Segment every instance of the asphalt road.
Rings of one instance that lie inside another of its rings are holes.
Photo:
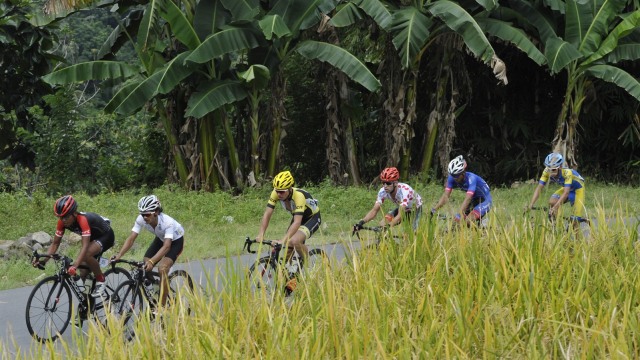
[[[0,291],[0,324],[4,323],[4,327],[0,327],[0,355],[4,358],[15,358],[19,350],[23,356],[33,347],[45,347],[33,339],[27,330],[25,318],[25,308],[28,297],[34,286]],[[174,269],[184,269],[188,271],[194,280],[204,288],[207,288],[207,279],[211,279],[211,285],[221,289],[222,285],[216,279],[222,278],[230,269],[234,269],[239,273],[245,271],[255,260],[257,255],[263,256],[268,253],[261,254],[249,254],[236,257],[201,260],[176,264]],[[330,255],[332,264],[345,258],[345,247],[340,244],[328,244],[321,247]],[[73,342],[72,324],[65,331],[62,337],[67,342]],[[359,244],[355,243],[354,247],[359,249]],[[60,340],[53,344],[59,346]],[[314,247],[312,242],[309,247]],[[86,329],[86,323],[83,328]]]

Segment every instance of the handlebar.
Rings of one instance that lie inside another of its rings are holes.
[[[38,261],[37,268],[41,270],[45,270],[45,266],[41,263],[39,263],[39,258],[49,258],[62,263],[60,267],[66,269],[72,264],[72,259],[66,256],[55,253],[53,254],[41,254],[36,251],[38,250],[33,250],[32,254],[32,258]]]
[[[249,236],[247,236],[244,243],[243,250],[247,249],[247,252],[252,253],[252,254],[257,252],[251,250],[251,245],[255,243],[260,243],[256,239],[251,240]],[[282,245],[274,240],[263,240],[261,243],[262,243],[275,248],[283,246]]]
[[[353,227],[352,237],[354,235],[361,230],[366,230],[376,232],[381,232],[387,229],[389,227],[387,226],[377,226],[371,227],[365,226],[361,226],[357,224],[356,223]]]
[[[142,261],[135,261],[123,259],[120,259],[116,260],[110,260],[110,265],[111,263],[114,267],[116,263],[124,263],[130,265],[134,267],[140,268],[144,267],[144,264],[146,264]]]

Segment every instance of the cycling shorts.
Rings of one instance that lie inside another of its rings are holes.
[[[170,250],[168,252],[165,256],[171,259],[175,263],[178,257],[181,253],[183,249],[184,237],[180,237],[180,238],[172,241]],[[144,258],[152,258],[162,247],[165,242],[156,236],[154,240],[151,244],[145,253]]]
[[[473,212],[479,220],[483,217],[489,212],[492,205],[492,201],[490,198],[478,197],[476,198],[472,198],[471,202],[468,208],[465,212],[465,216],[466,216]]]
[[[101,251],[97,253],[94,257],[99,260],[102,254],[113,246],[115,242],[115,237],[113,229],[109,228],[109,230],[104,232],[103,234],[91,241],[95,241],[101,247]]]
[[[411,211],[405,211],[404,215],[404,219],[410,221],[411,221],[412,227],[414,231],[416,231],[418,226],[419,221],[422,213],[422,207],[418,207],[415,211],[409,210]],[[393,216],[391,217],[395,218],[396,217],[399,211],[399,207],[391,211],[386,214]]]
[[[573,211],[572,216],[580,218],[584,218],[585,214],[585,206],[584,200],[585,196],[584,192],[585,190],[584,186],[578,189],[571,190],[565,202],[565,204],[568,200],[573,207]],[[553,193],[551,197],[555,199],[559,199],[564,191],[564,187],[560,188],[560,189]]]
[[[311,237],[319,228],[321,224],[321,219],[320,212],[316,213],[303,222],[297,231],[302,231],[305,236],[305,240]],[[293,216],[291,222],[289,226],[293,223]]]

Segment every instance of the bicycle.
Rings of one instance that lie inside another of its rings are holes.
[[[352,232],[352,236],[356,236],[361,244],[367,242],[366,246],[360,246],[366,249],[377,249],[383,241],[385,239],[390,239],[394,240],[393,243],[398,244],[402,241],[403,237],[399,235],[395,235],[390,233],[390,226],[373,226],[375,227],[361,226],[354,224]],[[373,242],[368,242],[367,239],[363,239],[359,233],[363,230],[372,232],[375,234],[375,238]]]
[[[120,259],[112,262],[113,264],[120,263],[128,264],[132,269],[130,273],[131,279],[120,284],[114,292],[111,301],[114,314],[118,319],[122,319],[124,328],[125,338],[130,341],[135,336],[134,329],[135,320],[145,314],[145,305],[148,305],[153,321],[154,313],[158,305],[160,293],[160,276],[157,271],[145,272],[145,262]],[[185,309],[186,314],[190,314],[191,310],[187,297],[194,292],[194,284],[190,275],[184,270],[169,270],[169,292],[166,304],[171,307],[178,305]]]
[[[104,273],[107,286],[103,295],[98,300],[89,295],[95,289],[95,281],[87,288],[78,284],[79,276],[72,276],[66,272],[73,262],[71,258],[57,254],[40,254],[34,250],[32,254],[32,259],[50,258],[54,260],[57,267],[56,273],[41,280],[32,290],[27,300],[25,316],[27,328],[32,337],[41,342],[55,341],[66,329],[71,321],[73,299],[71,294],[77,299],[77,327],[82,327],[83,321],[89,319],[90,314],[102,325],[105,326],[111,298],[115,284],[123,276],[124,269],[114,268],[110,269]],[[86,279],[95,280],[90,271]],[[80,265],[80,269],[90,270],[86,265]],[[44,264],[37,267],[44,271]]]
[[[577,222],[582,234],[588,239],[590,232],[591,221],[587,218],[577,218],[574,216],[562,216],[563,224],[561,229],[566,232],[573,228],[573,224]],[[533,210],[538,210],[547,212],[547,220],[550,222],[552,229],[557,230],[561,228],[558,226],[558,220],[555,216],[549,213],[549,207],[539,207],[535,206],[530,208]],[[586,230],[583,225],[587,227]]]
[[[249,280],[253,289],[264,289],[268,294],[272,293],[278,284],[278,269],[287,269],[283,279],[284,281],[284,292],[285,296],[291,295],[297,286],[297,281],[305,264],[303,258],[294,250],[293,255],[284,265],[279,255],[284,245],[274,240],[263,240],[262,243],[271,247],[272,249],[269,255],[259,258],[249,269]],[[305,274],[313,274],[319,269],[321,265],[328,263],[328,258],[324,250],[319,248],[310,249],[305,270]],[[256,251],[251,251],[251,245],[258,242],[247,236],[243,248],[253,255]]]

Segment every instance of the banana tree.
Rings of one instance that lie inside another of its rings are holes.
[[[503,83],[507,83],[505,64],[497,56],[485,33],[492,35],[509,42],[539,61],[544,61],[543,56],[527,38],[524,33],[507,22],[490,18],[491,12],[495,10],[496,4],[490,1],[482,1],[477,4],[463,6],[457,2],[447,0],[427,1],[413,1],[406,5],[396,5],[378,0],[352,0],[340,9],[331,22],[336,26],[348,26],[368,16],[376,22],[378,26],[391,35],[393,46],[388,52],[389,56],[396,56],[398,60],[386,59],[386,64],[398,64],[395,68],[386,69],[390,74],[382,77],[391,80],[386,84],[387,98],[384,105],[388,118],[393,120],[388,128],[393,129],[391,136],[392,140],[387,149],[390,156],[387,162],[391,165],[397,164],[402,156],[403,174],[408,170],[409,142],[413,136],[412,126],[417,117],[416,112],[416,91],[421,61],[424,55],[434,53],[435,47],[444,45],[447,51],[442,53],[443,59],[450,58],[453,52],[462,53],[457,45],[450,47],[458,42],[441,41],[442,38],[454,34],[462,40],[464,47],[474,54],[479,61],[491,66],[496,77]],[[439,114],[431,114],[430,119],[439,118],[440,122],[432,122],[430,130],[426,135],[429,139],[424,154],[429,157],[433,156],[434,140],[438,125],[452,127],[447,122],[454,122],[457,109],[445,105],[451,103],[444,94],[445,84],[450,81],[451,71],[440,71],[439,82],[440,96],[436,96],[436,103],[433,110]],[[424,172],[430,165],[431,159],[422,162]]]
[[[521,0],[512,0],[509,5],[522,15],[521,20],[531,25],[536,29],[547,60],[547,67],[551,74],[566,73],[567,83],[563,102],[557,120],[552,146],[553,151],[564,153],[569,166],[577,168],[576,154],[577,130],[581,110],[589,91],[595,91],[593,83],[599,79],[615,84],[640,101],[640,82],[615,64],[623,60],[636,60],[640,58],[640,43],[629,35],[637,31],[640,24],[640,9],[625,13],[629,2],[623,0],[557,1],[558,6],[550,7]]]

